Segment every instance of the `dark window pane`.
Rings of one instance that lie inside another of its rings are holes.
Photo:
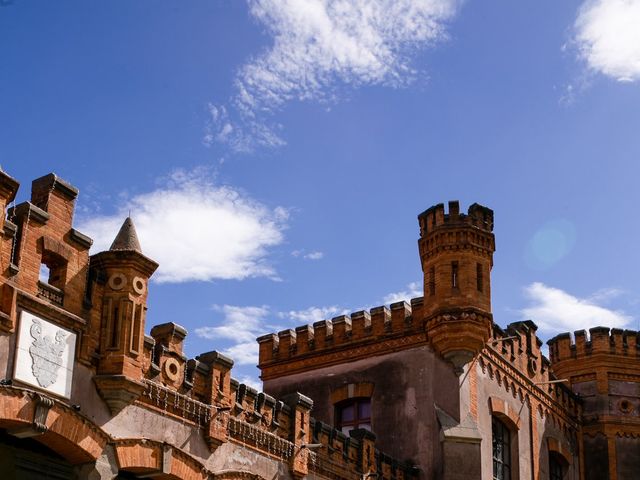
[[[371,416],[370,400],[363,400],[358,403],[359,411],[358,416],[359,420],[365,420],[370,418]]]
[[[346,422],[350,422],[354,421],[355,417],[355,410],[354,405],[347,405],[341,408],[341,421],[342,423]]]

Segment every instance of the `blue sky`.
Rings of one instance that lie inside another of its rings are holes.
[[[81,189],[74,225],[94,237],[96,250],[107,247],[130,209],[145,253],[161,263],[151,290],[147,326],[173,320],[189,329],[186,348],[189,356],[217,348],[236,359],[235,377],[256,381],[254,339],[257,335],[421,294],[416,215],[431,205],[457,198],[464,208],[475,201],[495,209],[497,249],[492,276],[494,318],[501,325],[532,317],[544,339],[563,331],[603,324],[638,329],[638,223],[640,132],[640,2],[628,0],[514,2],[375,0],[221,0],[108,2],[5,0],[0,5],[0,165],[23,184],[18,201],[27,200],[30,181],[52,170]]]

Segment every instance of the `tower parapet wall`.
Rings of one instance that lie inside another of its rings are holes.
[[[568,333],[560,334],[548,341],[552,367],[558,377],[567,379],[575,389],[580,389],[589,382],[594,382],[595,388],[599,394],[608,394],[611,390],[611,385],[618,381],[632,382],[640,385],[640,332],[606,327],[594,327],[589,330],[589,335],[585,330],[575,331],[573,337]]]
[[[261,379],[266,380],[294,373],[346,362],[425,344],[427,340],[423,322],[423,297],[411,299],[410,304],[404,301],[394,303],[389,306],[380,306],[343,315],[299,327],[265,335],[258,338],[259,348],[259,367],[262,372]]]
[[[494,224],[493,212],[491,209],[475,203],[470,206],[467,214],[460,213],[459,204],[457,200],[448,202],[449,212],[445,214],[445,205],[441,203],[431,207],[423,212],[418,217],[422,237],[423,236],[442,226],[459,226],[463,225],[475,227],[486,232],[492,232]]]
[[[594,355],[608,355],[614,357],[624,358],[627,362],[632,359],[637,359],[640,368],[640,332],[633,330],[625,330],[616,328],[600,327],[589,328],[589,334],[584,330],[575,331],[572,339],[570,333],[560,334],[548,341],[550,357],[555,369],[559,367],[561,362],[578,362]]]

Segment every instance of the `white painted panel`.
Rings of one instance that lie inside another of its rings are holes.
[[[71,393],[76,341],[76,336],[73,332],[23,310],[20,316],[14,371],[14,378],[22,382],[57,395],[69,398]]]

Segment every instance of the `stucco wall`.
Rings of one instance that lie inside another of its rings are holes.
[[[331,393],[345,385],[371,381],[374,385],[371,402],[372,408],[372,427],[378,437],[380,450],[396,458],[411,460],[421,468],[424,478],[431,478],[440,470],[441,452],[438,422],[435,415],[434,404],[456,417],[459,410],[457,389],[458,379],[454,374],[451,366],[443,361],[427,346],[420,347],[334,366],[317,369],[265,382],[264,390],[277,398],[296,390],[314,400],[312,416],[324,422],[334,425],[334,406],[331,402]]]
[[[510,383],[508,388],[504,380],[500,383],[487,372],[483,372],[481,367],[476,365],[476,373],[478,377],[477,387],[478,413],[478,428],[482,436],[481,448],[482,466],[482,479],[491,479],[493,474],[492,453],[492,413],[490,403],[491,398],[503,401],[506,405],[511,418],[502,418],[511,430],[512,447],[511,454],[513,470],[512,480],[526,480],[533,478],[534,462],[538,465],[541,480],[548,478],[549,465],[548,444],[547,439],[551,437],[560,441],[567,449],[574,448],[573,457],[567,465],[564,478],[568,480],[579,480],[579,467],[578,452],[560,428],[556,426],[548,415],[543,418],[536,407],[532,418],[530,408],[525,398],[521,397],[519,389],[515,392]],[[532,421],[536,423],[532,429]]]

